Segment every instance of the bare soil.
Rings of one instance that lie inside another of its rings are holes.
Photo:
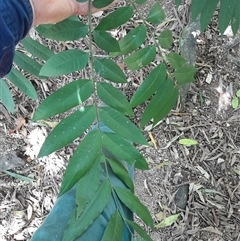
[[[240,87],[239,77],[240,67],[237,60],[240,59],[240,48],[237,42],[239,35],[235,37],[227,35],[220,36],[217,27],[217,11],[211,24],[197,39],[196,60],[197,73],[188,93],[186,104],[181,110],[176,106],[163,121],[153,128],[149,125],[144,131],[151,147],[137,147],[149,163],[149,170],[143,171],[135,170],[135,188],[136,194],[149,209],[156,225],[171,215],[179,214],[178,219],[170,227],[157,228],[153,231],[146,229],[154,241],[182,240],[211,241],[225,241],[240,240],[240,150],[239,123],[240,111],[238,106],[235,110],[229,105],[227,92],[235,96]],[[32,114],[42,100],[51,93],[78,76],[88,76],[87,69],[79,73],[64,77],[44,80],[40,80],[28,75],[36,88],[39,99],[35,102],[30,100],[12,86],[12,91],[16,105],[14,116],[4,113],[0,103],[0,168],[5,163],[10,160],[12,166],[9,171],[35,180],[30,182],[14,178],[4,172],[0,172],[0,241],[23,240],[29,240],[32,235],[42,222],[53,206],[57,196],[62,176],[69,158],[80,141],[81,137],[72,144],[49,156],[38,159],[36,156],[46,136],[51,130],[54,123],[59,121],[62,116],[58,116],[46,123],[39,124],[28,122],[18,131],[10,135],[8,131],[15,127],[15,120],[24,119],[30,119]],[[179,7],[179,11],[174,10],[173,0],[159,0],[166,14],[166,23],[160,28],[154,26],[153,30],[156,35],[160,33],[163,27],[167,27],[173,31],[174,43],[173,49],[177,52],[180,33],[189,20],[189,7],[187,3]],[[152,63],[146,71],[127,72],[129,83],[120,87],[129,98],[150,70],[157,63]],[[87,43],[78,41],[63,43],[38,39],[56,52],[77,46],[87,48]],[[178,141],[183,138],[195,139],[199,143],[194,146],[179,145]],[[138,123],[143,106],[134,110],[136,114],[134,122]],[[152,0],[146,5],[142,5],[140,10],[144,15],[151,4]],[[136,20],[134,16],[125,28],[129,30]],[[125,33],[120,28],[116,34],[120,36]],[[149,35],[147,41],[151,43],[151,39]],[[99,21],[96,16],[93,21]],[[232,91],[228,87],[232,85]]]

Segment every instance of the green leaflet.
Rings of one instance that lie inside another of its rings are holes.
[[[106,79],[116,83],[126,83],[127,81],[126,77],[122,70],[120,68],[116,63],[109,59],[102,58],[94,58],[93,65],[94,68],[97,74]]]
[[[97,190],[91,200],[86,206],[80,217],[76,219],[76,213],[73,213],[68,223],[63,235],[63,241],[70,241],[74,240],[82,235],[82,234],[92,223],[100,214],[104,209],[108,202],[110,198],[111,192],[111,188],[108,180],[107,179],[102,182],[102,183]]]
[[[173,106],[172,102],[174,102],[175,103],[177,95],[176,95],[177,91],[174,85],[172,80],[166,79],[168,80],[163,80],[158,88],[157,92],[148,105],[145,110],[142,116],[141,123],[140,121],[140,126],[143,127],[148,121],[156,116],[159,117],[156,119],[162,118],[166,116]],[[154,123],[156,122],[154,119]]]
[[[97,160],[102,147],[101,134],[98,130],[94,130],[96,131],[89,132],[82,141],[77,148],[74,153],[72,157],[70,158],[69,163],[64,174],[60,190],[60,192],[59,196],[63,194],[73,187],[76,182],[89,170],[96,161]]]
[[[83,69],[87,64],[88,60],[88,54],[80,50],[70,49],[71,50],[66,50],[55,55],[48,59],[41,69],[40,74],[40,75],[50,77],[58,76],[68,74],[75,71]]]
[[[103,144],[105,148],[117,158],[130,164],[130,165],[134,164],[137,168],[142,169],[148,169],[148,165],[146,161],[142,155],[127,141],[114,133],[103,133],[102,137],[103,139]]]
[[[176,103],[179,95],[178,94],[178,89],[176,88],[173,89],[175,90],[170,92],[172,93],[169,93],[168,101],[166,105],[161,105],[156,112],[155,117],[154,115],[154,120],[153,125],[157,124],[157,123],[165,117],[166,117],[168,113],[169,113]]]
[[[151,216],[148,210],[131,191],[124,188],[117,187],[113,187],[116,192],[119,198],[130,210],[138,215],[144,222],[147,225],[153,229],[153,221]]]
[[[129,6],[125,6],[127,7],[121,7],[116,10],[108,15],[102,19],[95,29],[96,30],[110,30],[115,28],[123,24],[128,21],[131,17],[133,13],[133,8]]]
[[[129,187],[132,192],[134,192],[134,187],[133,182],[130,177],[128,172],[124,166],[117,160],[112,159],[108,159],[108,161],[110,165],[112,170],[119,179],[128,187]]]
[[[45,26],[41,25],[37,28],[37,30],[43,37],[55,40],[62,41],[70,41],[77,40],[77,39],[85,37],[88,32],[88,26],[87,26],[78,20],[80,19],[74,19],[76,18],[72,19],[69,18],[67,19],[55,24],[43,25]]]
[[[38,99],[37,98],[37,94],[35,89],[30,81],[21,74],[21,72],[20,72],[14,68],[12,68],[8,75],[6,77],[9,81],[19,88],[22,92],[34,100]]]
[[[151,62],[155,57],[156,53],[156,47],[154,46],[149,46],[139,50],[128,57],[124,59],[124,62],[130,70],[137,70],[145,66]]]
[[[176,7],[179,7],[180,3],[181,5],[182,0],[175,0],[175,3]]]
[[[193,82],[194,80],[194,75],[196,72],[196,68],[190,65],[186,64],[184,65],[179,68],[178,67],[174,73],[174,75],[177,81],[178,85],[181,85],[186,83]]]
[[[15,51],[14,60],[15,63],[22,69],[30,73],[31,74],[40,78],[43,78],[39,73],[42,66],[43,65],[41,65],[33,59],[22,53],[18,51]]]
[[[136,0],[137,5],[138,4],[142,4],[146,2],[148,0]]]
[[[33,55],[38,58],[46,61],[48,59],[54,55],[54,53],[48,48],[41,44],[37,41],[32,39],[29,37],[25,37],[21,42],[26,50]]]
[[[148,145],[148,144],[145,138],[141,132],[131,121],[118,111],[113,109],[110,107],[101,107],[99,111],[101,121],[114,132],[120,135],[128,140],[139,144]]]
[[[207,5],[205,5],[204,9],[205,10],[201,12],[200,22],[201,28],[202,33],[206,28],[207,26],[210,22],[214,12],[215,11],[217,6],[219,2],[219,0],[210,0],[212,1],[207,1]]]
[[[206,3],[210,1],[208,0],[200,0],[202,1],[196,0],[192,0],[191,7],[192,21],[195,21],[197,17],[203,10]]]
[[[80,79],[66,85],[53,93],[44,100],[37,109],[32,119],[34,121],[48,118],[60,113],[62,113],[76,106],[81,104],[84,101],[91,95],[92,91],[92,83],[90,80],[86,79]]]
[[[53,152],[65,146],[74,140],[78,137],[92,124],[96,117],[96,111],[94,106],[87,106],[79,109],[61,121],[52,131],[47,137],[42,146],[38,155],[38,157],[40,157],[48,155]]]
[[[222,35],[226,29],[231,21],[231,20],[233,16],[234,10],[236,6],[236,4],[240,1],[238,0],[230,0],[232,1],[226,0],[220,0],[220,4],[219,19],[219,29]]]
[[[104,234],[101,240],[102,241],[122,241],[122,240],[123,222],[120,214],[117,210],[111,217],[104,232]]]
[[[93,31],[93,34],[94,40],[98,47],[107,52],[116,52],[120,51],[120,48],[117,40],[111,36],[112,35],[104,31]]]
[[[173,42],[172,33],[170,30],[166,29],[164,30],[163,30],[158,38],[159,41],[162,48],[166,49],[170,48]]]
[[[144,239],[141,241],[152,241],[152,240],[146,232],[136,223],[130,220],[126,220],[126,221],[139,235]]]
[[[170,52],[167,56],[167,60],[168,60],[172,68],[176,69],[181,67],[182,66],[186,63],[186,60],[180,55],[176,53],[172,52]]]
[[[104,82],[101,82],[97,83],[97,92],[99,97],[104,103],[113,108],[116,109],[124,114],[131,116],[133,116],[133,112],[130,105],[128,101],[122,92],[110,84]]]
[[[159,2],[158,1],[154,3],[151,8],[147,17],[147,21],[148,21],[154,24],[158,24],[162,22],[164,20],[165,16],[165,14]]]
[[[93,6],[97,8],[102,8],[107,6],[113,2],[115,0],[94,0],[93,2]]]
[[[13,113],[14,111],[14,103],[11,92],[10,91],[7,84],[6,83],[3,79],[0,79],[0,100],[5,107],[6,107],[9,112]]]
[[[239,29],[240,21],[240,5],[239,1],[237,1],[234,9],[231,23],[231,26],[234,34],[236,34]]]
[[[141,45],[144,41],[146,37],[146,29],[145,25],[140,25],[133,29],[129,32],[123,38],[119,40],[120,52],[115,53],[111,53],[111,56],[115,56],[124,55],[129,53],[135,50],[139,47],[141,46]]]
[[[161,83],[163,81],[165,81],[166,77],[166,68],[164,64],[162,63],[156,67],[154,68],[143,82],[136,91],[133,96],[130,102],[131,106],[133,107],[138,105],[142,103],[152,96],[152,94],[156,92],[157,88]]]
[[[87,204],[91,201],[95,194],[101,183],[102,173],[103,172],[102,168],[99,164],[95,164],[79,181],[77,185],[76,197],[77,211],[77,219],[80,216],[86,207]]]

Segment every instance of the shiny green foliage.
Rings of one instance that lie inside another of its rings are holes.
[[[85,37],[88,32],[88,26],[87,26],[77,19],[79,18],[73,17],[56,24],[41,25],[37,27],[37,30],[43,37],[55,40],[61,41],[65,41],[76,40],[80,38]]]
[[[120,52],[114,53],[112,53],[112,56],[124,55],[130,53],[138,48],[144,41],[146,37],[146,26],[144,25],[140,25],[136,27],[129,32],[121,39],[119,41]]]
[[[14,58],[14,62],[18,65],[18,67],[40,78],[41,78],[40,74],[39,73],[42,66],[41,64],[40,64],[32,58],[16,50]]]
[[[238,0],[204,0],[192,0],[191,6],[191,10],[192,18],[193,22],[200,14],[200,17],[201,31],[204,31],[207,26],[210,22],[216,9],[220,2],[219,14],[218,17],[219,27],[220,33],[223,34],[229,24],[231,26],[234,34],[236,34],[239,29],[240,25],[240,1]],[[175,0],[175,3],[177,7],[181,4],[182,0]]]
[[[50,77],[63,75],[68,74],[75,71],[83,69],[87,64],[88,60],[88,54],[80,50],[70,49],[72,50],[67,50],[59,53],[49,58],[43,66],[40,71],[40,75]]]
[[[156,54],[156,50],[155,46],[149,46],[139,50],[128,57],[124,59],[124,62],[130,70],[137,70],[147,65],[154,59]]]
[[[115,28],[127,22],[131,17],[133,13],[133,8],[129,6],[125,6],[127,7],[121,7],[119,8],[102,19],[95,29],[96,30],[110,30]]]
[[[2,79],[0,79],[0,100],[5,107],[12,113],[14,112],[14,102],[10,91],[8,86],[4,80]]]
[[[6,76],[11,83],[18,87],[20,91],[21,91],[26,95],[34,100],[38,99],[37,98],[37,94],[36,91],[33,86],[31,82],[22,74],[14,68],[12,68],[9,74]]]
[[[126,77],[122,70],[120,68],[115,62],[110,59],[102,58],[103,59],[98,58],[94,58],[93,65],[94,68],[97,74],[103,78],[110,81],[117,83],[126,83],[127,81]]]
[[[114,38],[108,33],[104,31],[94,31],[93,34],[95,43],[96,43],[98,47],[108,52],[118,52],[120,50],[119,46],[118,41]]]
[[[143,222],[153,229],[153,221],[149,212],[134,194],[134,185],[127,167],[131,166],[143,170],[148,169],[148,163],[133,144],[148,145],[143,132],[127,117],[134,116],[134,109],[145,102],[145,107],[138,125],[142,128],[150,121],[153,126],[168,115],[178,99],[178,87],[184,84],[193,81],[196,70],[193,66],[188,65],[186,60],[178,53],[171,51],[173,41],[172,32],[166,28],[161,29],[159,37],[152,34],[150,26],[157,26],[165,20],[165,14],[159,1],[154,2],[145,18],[135,22],[131,28],[127,29],[123,37],[116,39],[112,30],[120,26],[124,29],[124,25],[133,15],[135,7],[146,2],[146,0],[135,0],[134,4],[120,7],[101,17],[95,28],[85,24],[76,16],[71,17],[59,23],[52,25],[48,24],[37,27],[37,31],[44,37],[58,41],[71,41],[88,36],[86,40],[90,47],[93,43],[97,50],[93,52],[91,48],[83,50],[79,48],[65,50],[54,53],[50,48],[28,37],[21,41],[27,53],[16,52],[14,61],[17,66],[6,77],[10,82],[32,99],[36,99],[37,95],[30,81],[23,74],[23,70],[39,78],[60,76],[70,74],[72,81],[48,96],[39,106],[33,116],[32,121],[50,118],[62,113],[64,117],[47,137],[39,153],[39,157],[49,154],[67,145],[78,138],[82,139],[70,159],[62,180],[60,196],[72,188],[76,188],[76,207],[64,232],[63,241],[76,240],[93,222],[105,208],[111,199],[117,208],[110,216],[101,241],[121,240],[122,228],[124,223],[145,241],[152,240],[141,227],[124,216],[119,205],[120,201],[144,221]],[[201,31],[207,27],[220,1],[219,20],[219,28],[222,34],[229,24],[236,34],[240,23],[240,4],[238,0],[193,0],[191,10],[193,21],[200,15]],[[14,112],[14,104],[6,81],[3,78],[0,82],[0,100],[10,112]],[[123,94],[122,90],[132,79],[132,71],[141,71],[142,77],[137,89],[131,96]],[[85,74],[89,73],[89,79],[78,79],[73,72],[80,71],[87,67]],[[98,8],[109,4],[114,0],[94,0],[93,5]],[[173,215],[158,227],[169,226],[177,219],[178,215]],[[123,186],[116,186],[108,173],[114,173]],[[147,43],[146,34],[151,35],[151,41]],[[181,4],[181,0],[175,0],[176,7]],[[93,126],[92,131],[88,131]]]
[[[163,31],[160,35],[158,39],[160,43],[161,47],[166,49],[170,48],[173,42],[172,36],[172,32],[169,30],[167,29]]]
[[[165,14],[159,2],[157,0],[152,6],[148,14],[147,19],[150,22],[154,24],[158,24],[162,22],[164,20],[165,16]]]
[[[54,53],[47,47],[41,44],[37,41],[30,38],[31,37],[25,37],[21,42],[25,49],[29,52],[34,56],[45,61],[54,55]]]

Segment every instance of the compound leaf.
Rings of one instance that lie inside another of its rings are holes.
[[[101,121],[108,127],[113,131],[128,140],[139,144],[148,145],[148,144],[145,138],[138,128],[127,118],[121,113],[118,111],[109,107],[101,107],[99,111]]]
[[[97,74],[106,79],[116,83],[126,83],[127,81],[126,77],[123,72],[117,64],[111,60],[102,58],[103,59],[98,58],[94,58],[93,65],[94,68]]]
[[[120,200],[133,212],[137,214],[137,216],[141,218],[144,222],[147,225],[153,229],[153,221],[149,211],[139,200],[131,191],[124,188],[117,187],[113,187],[116,192]]]
[[[138,105],[142,103],[148,99],[152,94],[156,92],[157,88],[163,80],[164,82],[166,78],[166,68],[164,64],[162,63],[153,69],[147,77],[139,87],[134,94],[130,102],[131,106],[133,107]]]
[[[53,93],[44,100],[37,109],[32,119],[34,121],[47,118],[66,111],[76,106],[81,104],[84,101],[91,95],[92,91],[92,83],[90,80],[84,79],[80,79],[66,85]]]
[[[78,137],[92,124],[96,117],[96,112],[95,107],[91,106],[87,106],[79,109],[61,121],[52,131],[47,137],[41,148],[40,153],[39,151],[38,157],[40,157],[48,155],[53,152],[65,146],[74,140]]]
[[[40,74],[41,75],[49,77],[58,76],[68,74],[75,71],[83,69],[87,64],[88,60],[88,54],[80,50],[71,49],[59,53],[55,55],[48,59],[41,69]]]
[[[123,24],[128,21],[131,17],[133,13],[133,8],[129,6],[125,6],[127,7],[121,7],[116,10],[108,15],[102,19],[95,29],[96,30],[110,30],[115,28]]]
[[[97,92],[99,97],[104,103],[113,108],[116,109],[124,114],[126,114],[130,116],[133,116],[133,112],[130,105],[128,101],[122,92],[110,84],[103,82],[99,82],[97,85]]]
[[[102,147],[101,134],[98,130],[94,130],[96,131],[89,132],[81,142],[70,159],[67,167],[65,173],[64,173],[59,196],[63,194],[72,188],[77,181],[89,170],[96,161],[98,158]]]
[[[124,62],[130,70],[137,70],[145,66],[151,62],[155,57],[156,53],[156,47],[154,46],[149,46],[139,50],[128,57],[124,59]]]

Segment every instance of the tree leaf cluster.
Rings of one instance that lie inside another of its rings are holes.
[[[70,158],[69,163],[64,174],[59,195],[63,195],[77,184],[76,199],[76,209],[69,222],[64,234],[63,240],[74,240],[81,235],[99,216],[112,198],[115,202],[116,210],[111,216],[107,224],[102,240],[122,240],[122,228],[124,224],[134,235],[132,229],[144,240],[152,240],[145,231],[131,219],[125,216],[121,208],[120,202],[139,217],[150,228],[154,227],[152,217],[147,209],[134,194],[134,187],[132,179],[127,167],[131,166],[144,170],[148,169],[148,165],[145,159],[132,144],[149,145],[141,131],[129,118],[134,116],[134,108],[144,103],[146,107],[143,112],[139,124],[141,128],[151,121],[155,125],[167,115],[175,105],[178,98],[178,88],[183,84],[194,81],[195,68],[187,64],[186,60],[179,54],[171,51],[173,41],[172,32],[164,28],[159,35],[154,37],[153,44],[146,43],[146,35],[151,32],[148,24],[156,25],[164,21],[165,14],[160,4],[157,0],[150,9],[146,19],[142,19],[141,23],[137,22],[123,38],[117,39],[112,36],[111,30],[123,25],[132,17],[137,4],[143,4],[146,0],[138,0],[133,4],[128,6],[120,7],[101,19],[94,29],[90,25],[83,23],[78,17],[72,17],[54,25],[46,25],[38,26],[37,30],[43,37],[59,41],[73,41],[88,36],[102,51],[106,52],[106,57],[93,56],[92,51],[83,51],[79,49],[70,49],[55,53],[42,44],[28,37],[21,41],[28,54],[17,52],[14,59],[16,65],[6,77],[11,83],[15,85],[25,94],[34,100],[38,97],[31,82],[23,76],[23,70],[41,79],[66,75],[84,69],[87,65],[92,72],[89,78],[75,79],[46,98],[39,106],[34,114],[32,121],[46,119],[65,112],[71,111],[51,132],[46,139],[39,153],[39,157],[45,156],[67,145],[79,137],[85,136]],[[237,0],[220,0],[219,27],[222,32],[230,23],[235,33],[239,26],[240,16],[239,4]],[[147,67],[149,72],[129,100],[116,86],[129,82],[125,71],[116,63],[115,57],[121,58],[128,71],[137,71]],[[201,13],[201,26],[202,30],[207,26],[218,4],[219,0],[193,0],[191,9],[193,20]],[[10,111],[14,112],[14,104],[8,87],[5,81],[0,80],[0,100]],[[114,173],[125,187],[116,186],[109,176],[109,171]],[[113,1],[94,0],[93,4],[97,7],[102,7]],[[155,227],[161,227],[172,224],[179,215],[175,215],[173,219],[164,222]],[[161,57],[161,61],[152,68],[148,65],[154,61],[157,55]],[[86,104],[91,97],[93,104]],[[176,5],[180,5],[181,1],[175,0]],[[85,134],[88,129],[93,127],[92,131]],[[232,10],[225,12],[224,8]],[[99,100],[104,105],[99,105]]]

